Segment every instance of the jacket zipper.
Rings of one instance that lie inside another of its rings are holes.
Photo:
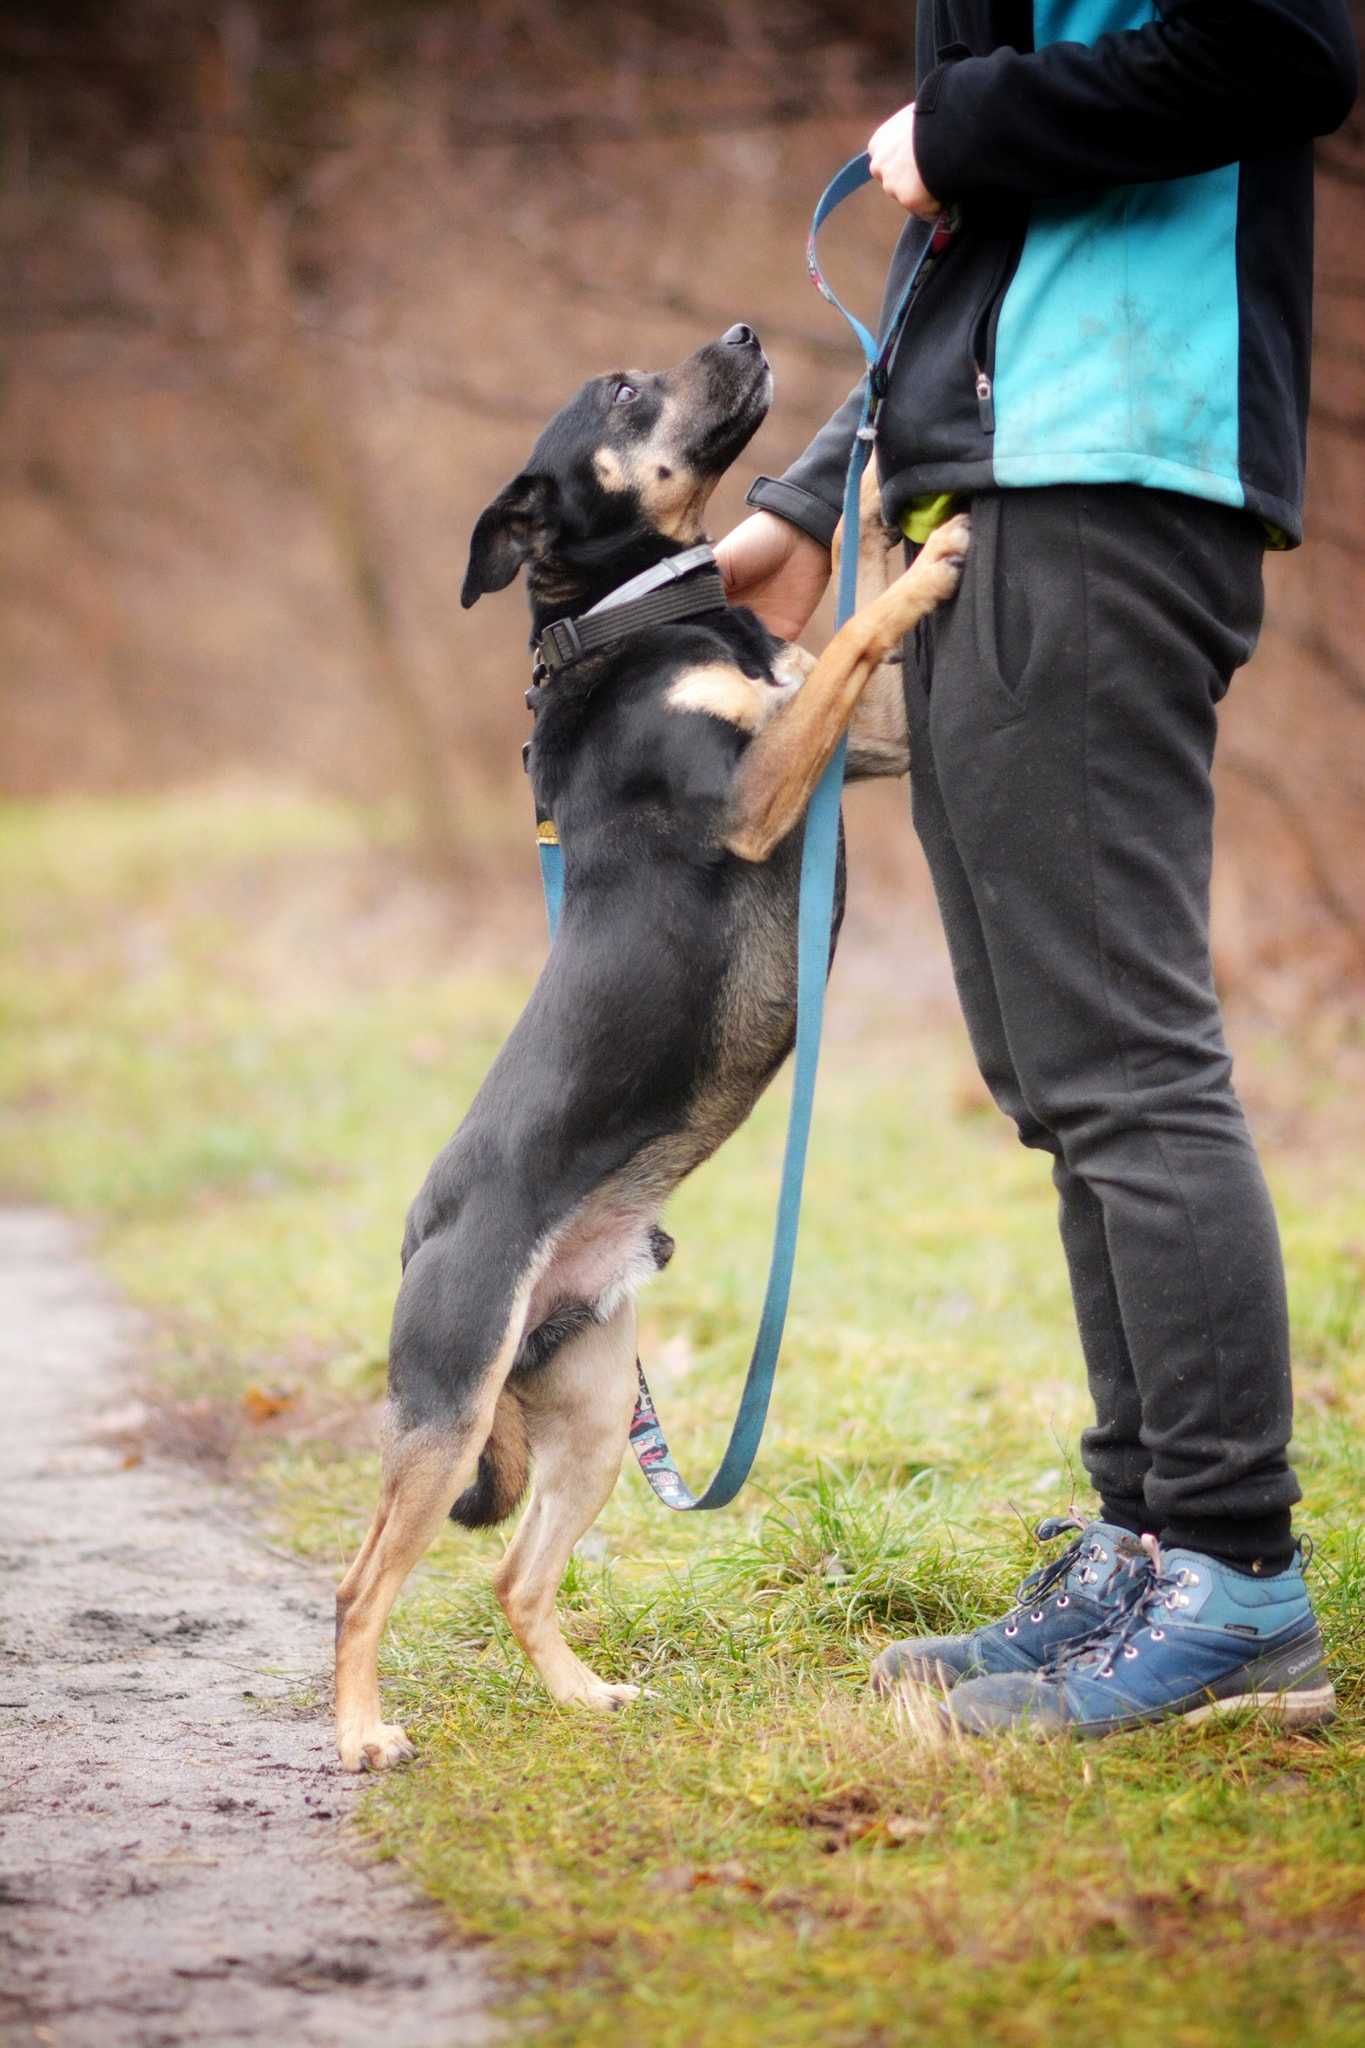
[[[994,394],[995,344],[1000,311],[1022,250],[1022,236],[1019,244],[1012,248],[997,274],[988,297],[978,313],[973,329],[972,360],[975,393],[981,430],[992,435],[996,427]]]

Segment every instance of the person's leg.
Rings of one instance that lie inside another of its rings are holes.
[[[934,762],[930,710],[933,688],[932,644],[924,627],[904,647],[904,674],[910,743],[912,815],[933,883],[961,1006],[979,1071],[996,1105],[1016,1123],[1022,1144],[1051,1154],[1059,1205],[1059,1223],[1096,1421],[1082,1438],[1082,1456],[1107,1524],[1137,1534],[1149,1527],[1142,1491],[1150,1460],[1140,1438],[1141,1404],[1118,1303],[1100,1202],[1084,1180],[1068,1167],[1057,1139],[1029,1110],[1012,1060],[981,920],[950,826]],[[994,533],[993,500],[984,501],[972,547],[990,550]]]
[[[973,544],[959,596],[930,626],[929,744],[946,821],[978,918],[1007,1055],[1030,1119],[1057,1137],[1065,1170],[1088,1190],[1092,1207],[1077,1210],[1079,1243],[1098,1208],[1113,1293],[1108,1310],[1100,1298],[1097,1258],[1082,1261],[1081,1315],[1111,1326],[1114,1303],[1140,1397],[1148,1519],[1168,1543],[1275,1571],[1291,1554],[1289,1509],[1300,1494],[1286,1459],[1290,1417],[1287,1316],[1274,1214],[1232,1085],[1208,949],[1215,705],[1259,630],[1261,541],[1251,521],[1216,506],[1124,486],[991,493],[973,504]],[[1086,1453],[1102,1484],[1116,1425],[1103,1415]]]

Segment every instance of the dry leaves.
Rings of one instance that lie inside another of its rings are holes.
[[[253,1382],[244,1391],[241,1398],[241,1406],[248,1419],[258,1425],[273,1419],[296,1405],[297,1395],[285,1389],[265,1386]]]

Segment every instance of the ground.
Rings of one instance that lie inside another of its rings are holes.
[[[1008,2048],[1358,2046],[1365,2034],[1363,1421],[1365,1417],[1365,1193],[1360,1185],[1359,1028],[1305,1018],[1297,1045],[1243,1020],[1236,1046],[1286,1231],[1299,1388],[1298,1456],[1317,1553],[1312,1577],[1343,1705],[1331,1731],[1283,1739],[1247,1723],[1138,1733],[1100,1747],[947,1747],[865,1692],[867,1658],[891,1635],[985,1617],[1035,1558],[1031,1521],[1087,1496],[1073,1456],[1083,1391],[1046,1175],[984,1105],[956,1030],[909,1000],[916,964],[855,932],[835,971],[793,1319],[756,1482],[721,1516],[669,1518],[631,1471],[573,1563],[565,1597],[570,1636],[609,1678],[644,1680],[647,1697],[606,1725],[557,1711],[536,1691],[487,1591],[501,1539],[449,1531],[413,1583],[385,1652],[387,1699],[419,1744],[419,1763],[363,1795],[363,1824],[444,1909],[453,1934],[482,1938],[504,2013],[553,2047],[649,2036],[655,2048],[978,2041]],[[152,803],[68,804],[1,816],[3,1002],[16,1025],[0,1056],[0,1183],[86,1220],[106,1271],[153,1319],[141,1371],[160,1435],[249,1486],[273,1544],[339,1571],[374,1498],[373,1428],[404,1208],[526,994],[534,931],[481,882],[448,899],[413,883],[386,848],[386,821],[240,792]],[[776,1096],[670,1208],[679,1254],[644,1299],[642,1344],[674,1451],[694,1484],[715,1462],[761,1295],[784,1105]],[[192,1570],[167,1585],[157,1613],[193,1612]],[[326,1655],[320,1608],[297,1658],[312,1673]]]
[[[484,1973],[394,1874],[363,1862],[346,1826],[353,1798],[332,1769],[325,1699],[326,1586],[317,1571],[267,1548],[213,1478],[155,1450],[150,1416],[126,1394],[141,1329],[92,1271],[71,1225],[39,1211],[0,1210],[0,1474],[6,1590],[0,1705],[6,1760],[0,1894],[5,1908],[0,2023],[5,2038],[74,2047],[280,2042],[366,2048],[380,2032],[393,2048],[486,2041]]]

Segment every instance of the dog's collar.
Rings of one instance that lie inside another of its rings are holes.
[[[576,618],[562,618],[546,624],[533,648],[533,670],[537,683],[645,627],[725,608],[727,599],[711,546],[704,543],[672,556],[627,581]]]

